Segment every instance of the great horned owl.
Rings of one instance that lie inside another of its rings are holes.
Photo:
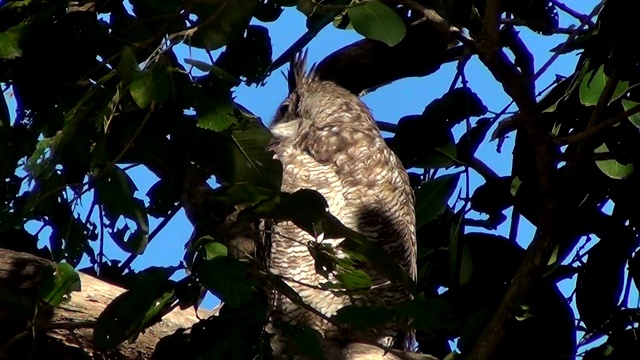
[[[312,70],[307,74],[305,69],[306,55],[298,55],[292,62],[288,77],[290,94],[280,107],[270,128],[273,138],[270,148],[283,166],[282,191],[292,193],[301,189],[315,189],[327,199],[330,213],[339,219],[345,226],[366,236],[369,240],[377,242],[416,280],[416,239],[414,197],[407,174],[400,161],[386,144],[366,105],[356,96],[333,82],[319,80]],[[371,289],[357,296],[346,295],[320,289],[319,285],[328,280],[316,272],[315,264],[307,246],[308,242],[319,241],[335,246],[344,239],[317,239],[288,220],[272,224],[268,266],[271,272],[281,276],[301,297],[304,302],[330,318],[341,308],[351,304],[395,304],[412,298],[407,290],[371,269],[366,269],[373,282]],[[404,348],[406,342],[398,326],[391,325],[365,334],[346,334],[307,310],[303,310],[282,295],[276,294],[272,298],[274,308],[279,320],[310,327],[318,331],[326,338],[344,342],[359,341],[362,337],[398,348]],[[338,249],[337,256],[345,256]]]

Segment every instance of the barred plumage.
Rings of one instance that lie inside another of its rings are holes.
[[[282,191],[291,192],[306,188],[316,190],[326,198],[330,212],[348,227],[381,244],[387,252],[403,266],[412,278],[416,279],[416,251],[414,197],[407,174],[400,161],[385,143],[367,107],[352,93],[332,82],[319,80],[312,70],[305,74],[306,55],[300,55],[292,62],[288,78],[290,94],[280,107],[271,126],[273,138],[270,148],[283,165]],[[314,261],[307,248],[307,243],[316,239],[290,222],[280,222],[273,225],[269,263],[269,270],[283,277],[290,286],[297,291],[305,302],[327,316],[334,315],[338,309],[356,302],[368,304],[383,303],[389,305],[410,299],[410,294],[398,284],[391,284],[388,279],[370,269],[366,270],[372,278],[374,286],[364,294],[354,297],[334,294],[316,287],[327,279],[316,273]],[[275,294],[272,300],[276,319],[309,326],[319,331],[327,338],[348,342],[364,337],[390,345],[398,334],[398,327],[392,325],[367,334],[339,334],[334,327],[316,316],[299,308],[283,296]],[[338,244],[343,239],[325,239],[322,243]],[[396,342],[395,347],[403,347]]]

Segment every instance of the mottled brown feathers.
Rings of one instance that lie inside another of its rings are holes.
[[[280,107],[270,127],[274,137],[269,148],[283,165],[282,192],[294,192],[301,189],[314,189],[324,196],[329,206],[329,211],[346,226],[365,235],[371,241],[378,242],[415,280],[416,274],[416,249],[414,199],[407,174],[401,163],[382,138],[369,110],[358,97],[332,82],[318,80],[311,72],[305,73],[306,53],[298,56],[292,61],[288,79],[291,92]],[[355,293],[326,291],[319,288],[324,282],[338,282],[333,274],[328,279],[318,274],[307,244],[321,242],[334,248],[337,256],[347,256],[337,247],[343,239],[331,239],[315,238],[289,221],[273,223],[268,265],[271,272],[278,275],[299,294],[303,301],[328,317],[334,316],[340,308],[353,304],[368,304],[391,305],[411,299],[407,290],[368,267],[363,268],[371,278],[374,285],[370,290]],[[279,321],[311,327],[320,332],[325,338],[345,342],[368,340],[402,348],[405,342],[394,339],[404,337],[402,323],[393,323],[368,331],[339,331],[330,323],[294,304],[283,295],[274,293],[272,299],[274,327]],[[284,339],[277,332],[272,343],[276,354],[287,349]]]

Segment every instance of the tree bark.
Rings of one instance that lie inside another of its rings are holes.
[[[7,355],[0,353],[0,358],[11,354],[13,358],[27,358],[29,353],[33,351],[33,358],[54,358],[77,359],[98,358],[145,359],[150,357],[159,339],[174,332],[178,329],[187,329],[199,320],[193,308],[184,310],[176,309],[163,317],[161,321],[149,328],[132,343],[125,342],[116,349],[107,353],[98,352],[93,345],[93,324],[100,314],[111,301],[127,290],[79,272],[82,290],[71,294],[71,298],[49,313],[40,306],[35,311],[38,300],[38,292],[43,270],[54,267],[55,263],[30,254],[0,249],[0,337],[0,347]],[[207,318],[213,312],[201,310],[197,313],[200,318]],[[36,320],[31,322],[33,312],[37,312]]]

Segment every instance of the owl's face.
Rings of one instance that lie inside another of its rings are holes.
[[[297,137],[299,131],[305,120],[300,116],[299,105],[300,96],[299,96],[298,91],[293,91],[282,103],[278,109],[270,129],[274,137],[279,140],[294,139]]]
[[[300,137],[304,132],[314,127],[319,128],[331,124],[334,119],[334,115],[344,108],[344,103],[359,103],[358,98],[346,90],[331,82],[316,79],[310,74],[297,81],[297,85],[279,107],[270,128],[275,139],[280,141],[287,140],[293,140]]]
[[[361,102],[359,98],[344,88],[331,81],[325,81],[318,78],[315,73],[313,66],[308,74],[305,68],[306,54],[300,54],[292,61],[288,76],[289,94],[280,106],[271,125],[270,129],[274,137],[274,143],[284,144],[304,138],[306,134],[315,130],[331,127],[337,129],[348,124],[358,124],[360,131],[378,134],[378,130],[365,104]]]

